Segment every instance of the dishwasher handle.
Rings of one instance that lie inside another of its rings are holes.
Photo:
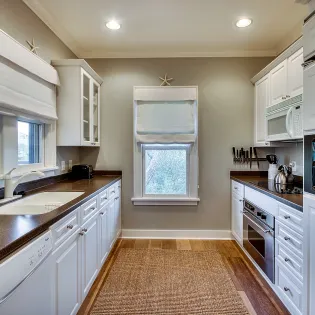
[[[20,285],[30,277],[39,267],[40,266],[44,263],[49,256],[49,255],[52,250],[51,248],[46,254],[46,255],[31,271],[16,285],[6,294],[1,298],[0,299],[0,305],[8,299]]]

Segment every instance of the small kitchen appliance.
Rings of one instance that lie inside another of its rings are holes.
[[[275,178],[278,173],[278,159],[276,155],[270,154],[272,155],[267,155],[266,158],[269,163],[268,174],[268,180],[274,180]]]
[[[93,169],[92,165],[83,164],[81,165],[75,165],[72,167],[71,178],[74,179],[91,179],[93,176]]]

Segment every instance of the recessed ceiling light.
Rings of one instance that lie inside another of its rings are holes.
[[[247,18],[243,18],[239,20],[238,20],[236,24],[237,27],[242,28],[247,27],[252,24],[252,20]]]
[[[110,20],[107,24],[106,22],[106,27],[112,30],[116,30],[120,29],[120,24],[117,22],[113,20],[111,22]]]

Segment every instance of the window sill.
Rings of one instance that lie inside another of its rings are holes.
[[[151,206],[157,205],[164,206],[175,205],[175,206],[179,205],[196,206],[200,200],[199,198],[155,198],[143,197],[137,198],[135,197],[131,199],[134,205],[153,205]]]
[[[44,173],[54,171],[59,169],[59,167],[57,166],[52,166],[50,167],[43,167],[35,168],[31,169],[31,168],[18,171],[14,171],[13,175],[12,173],[12,178],[16,178],[21,176],[25,174],[26,173],[33,171],[39,171]],[[6,174],[0,174],[0,179],[4,179],[5,175]]]

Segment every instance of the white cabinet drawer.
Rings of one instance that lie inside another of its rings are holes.
[[[98,200],[99,208],[101,208],[108,202],[109,198],[109,192],[107,188],[106,190],[105,190],[98,195]]]
[[[111,186],[108,188],[108,195],[109,199],[112,199],[116,197],[117,188],[115,184]]]
[[[56,248],[69,238],[80,226],[79,209],[80,208],[78,208],[56,223],[52,226],[51,227],[51,232],[52,230],[54,248]]]
[[[232,192],[236,194],[242,198],[244,197],[244,185],[233,180],[232,181],[232,185],[231,183],[232,188]]]
[[[299,211],[287,206],[280,203],[279,202],[278,214],[278,218],[277,216],[278,221],[282,222],[283,223],[287,226],[291,228],[296,232],[302,235],[303,235],[303,213]]]
[[[281,262],[284,265],[291,271],[292,271],[299,280],[303,281],[303,259],[301,258],[292,251],[286,246],[285,246],[280,242],[276,239],[276,251],[275,255],[277,260]]]
[[[81,211],[81,215],[82,223],[84,223],[90,218],[98,211],[97,202],[97,197],[94,197],[80,207]]]
[[[116,188],[116,196],[120,196],[121,194],[121,180],[120,180],[115,184]]]
[[[296,277],[292,275],[288,269],[280,263],[281,262],[276,261],[276,279],[275,283],[276,287],[284,301],[286,305],[292,314],[297,314],[302,312],[302,304],[303,298],[302,300],[303,285]]]
[[[301,257],[303,257],[303,236],[302,236],[286,226],[276,220],[276,239],[293,251],[296,254]]]

